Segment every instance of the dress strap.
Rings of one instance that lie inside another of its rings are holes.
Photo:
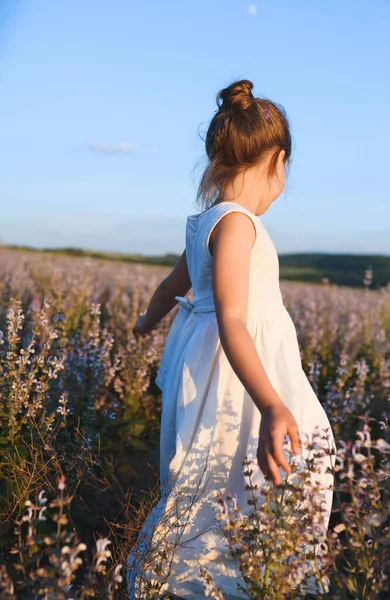
[[[256,236],[255,245],[259,236],[260,223],[257,216],[244,207],[237,203],[230,201],[221,202],[208,209],[208,215],[206,215],[202,223],[202,251],[206,260],[212,261],[212,256],[210,253],[208,244],[212,231],[222,218],[227,214],[231,212],[241,212],[247,215],[253,221]]]

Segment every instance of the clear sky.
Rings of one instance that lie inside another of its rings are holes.
[[[181,253],[184,248],[186,215],[200,212],[194,200],[205,159],[203,136],[216,108],[215,93],[239,77],[254,81],[253,95],[266,96],[284,106],[291,124],[293,159],[285,190],[261,218],[280,253],[315,251],[390,254],[390,196],[388,178],[390,171],[390,0],[210,0],[174,1],[90,0],[0,0],[0,112],[1,116],[0,177],[1,206],[0,243],[45,247],[76,247],[148,254]]]

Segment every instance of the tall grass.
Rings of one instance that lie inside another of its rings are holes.
[[[174,310],[150,338],[135,340],[130,331],[167,269],[145,265],[126,264],[0,249],[0,586],[1,598],[126,598],[125,563],[149,510],[160,500],[157,471],[161,398],[153,381]],[[297,329],[303,366],[330,419],[339,451],[334,459],[335,490],[333,512],[328,530],[321,529],[320,490],[310,489],[306,480],[322,451],[313,439],[306,442],[313,447],[313,461],[308,461],[306,470],[286,477],[281,486],[253,490],[253,516],[243,518],[244,511],[224,489],[210,508],[226,533],[228,548],[239,565],[249,598],[304,598],[304,586],[310,576],[315,578],[327,598],[386,598],[389,593],[389,455],[388,404],[390,397],[390,286],[374,292],[366,273],[366,289],[362,291],[326,285],[315,286],[281,282],[282,294]],[[169,548],[158,547],[144,574],[144,597],[163,598],[165,582],[169,574],[169,555],[181,541],[175,537]],[[209,596],[222,598],[206,568],[198,573]],[[321,557],[306,551],[314,539],[321,539]],[[258,465],[243,464],[250,488],[250,471]]]

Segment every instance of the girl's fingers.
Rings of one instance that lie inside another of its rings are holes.
[[[291,445],[294,453],[296,454],[300,454],[302,452],[301,443],[298,427],[297,427],[296,423],[289,427],[288,432],[291,441]]]
[[[279,468],[271,454],[270,454],[266,452],[265,454],[267,463],[267,468],[273,481],[278,486],[281,482],[281,480],[279,472]]]
[[[291,468],[284,454],[282,447],[284,436],[281,429],[279,429],[278,432],[274,433],[269,442],[269,452],[276,464],[277,464],[288,473],[291,472]]]
[[[268,472],[267,462],[265,458],[265,454],[262,445],[259,444],[257,451],[257,458],[259,466],[265,478],[269,478],[269,470]]]
[[[265,458],[267,462],[267,469],[269,472],[273,481],[276,485],[280,485],[281,479],[279,469],[284,468],[280,463],[280,456],[275,457],[273,453],[274,441],[273,443],[272,438],[266,438],[264,441],[264,450]],[[286,466],[289,468],[287,462]]]

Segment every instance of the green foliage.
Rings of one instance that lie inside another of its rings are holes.
[[[377,289],[387,285],[390,281],[390,257],[382,255],[358,255],[314,253],[300,253],[279,255],[280,275],[281,279],[315,283],[322,283],[325,278],[331,284],[356,288],[364,288],[363,280],[365,271],[370,268],[374,271],[374,278],[371,287]]]

